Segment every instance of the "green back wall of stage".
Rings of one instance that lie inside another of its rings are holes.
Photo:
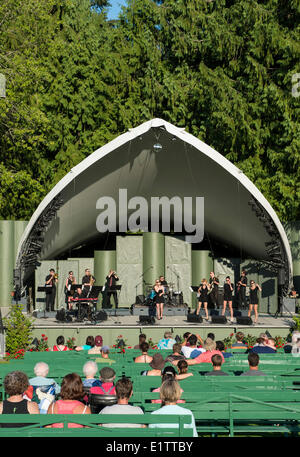
[[[15,267],[16,256],[19,243],[22,235],[28,223],[27,221],[14,221],[0,220],[0,307],[9,307],[12,300],[11,293],[13,289],[13,271]]]

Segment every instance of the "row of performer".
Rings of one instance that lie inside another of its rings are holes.
[[[72,308],[73,299],[88,298],[96,279],[87,268],[81,282],[81,287],[71,288],[76,283],[76,279],[72,271],[70,271],[65,281],[64,290],[68,309]],[[213,304],[216,309],[217,307],[220,283],[214,272],[210,272],[209,280],[203,278],[197,291],[198,306],[196,311],[196,315],[200,313],[202,305],[205,313],[205,319],[208,320],[208,305],[209,299]],[[155,282],[147,298],[151,300],[156,307],[156,316],[159,321],[163,318],[163,312],[167,294],[169,290],[169,286],[164,276],[160,276]],[[115,288],[119,278],[116,272],[111,269],[108,273],[105,284],[102,291],[103,297],[102,307],[105,308],[110,305],[111,296],[113,296],[116,308],[118,305],[118,297]],[[54,311],[54,306],[58,276],[53,268],[45,278],[46,298],[46,311]],[[232,321],[233,319],[233,301],[234,285],[231,281],[231,279],[228,275],[223,286],[223,304],[222,315],[224,315],[226,310],[227,304],[229,309]],[[258,316],[258,294],[262,289],[254,280],[250,280],[249,289],[250,302],[247,316],[251,317],[253,310],[255,315],[255,322],[257,322]],[[247,306],[246,293],[246,288],[248,285],[247,273],[243,270],[239,280],[236,285],[237,289],[237,297],[239,307]]]

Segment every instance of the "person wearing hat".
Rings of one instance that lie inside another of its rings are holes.
[[[164,369],[165,362],[163,356],[159,353],[155,353],[152,360],[149,364],[152,369],[153,370],[145,370],[142,374],[142,375],[151,376],[161,376],[162,372],[163,367]]]
[[[188,359],[187,361],[188,365],[192,365],[202,363],[212,363],[211,359],[213,355],[218,354],[222,357],[222,361],[224,364],[224,357],[221,351],[217,350],[216,347],[216,342],[214,341],[210,338],[206,338],[205,342],[204,343],[204,348],[206,351],[200,354],[200,355],[193,359]]]
[[[109,354],[110,350],[109,346],[105,345],[106,346],[102,346],[100,353],[101,353],[101,358],[97,358],[95,361],[98,363],[105,363],[108,365],[112,365],[110,364],[117,362],[114,360],[109,358]]]
[[[101,385],[99,386],[92,386],[90,390],[91,395],[92,394],[114,395],[116,395],[115,385],[114,384],[115,376],[116,376],[115,372],[112,368],[108,367],[103,367],[100,371],[100,377]]]
[[[88,350],[88,354],[101,354],[101,349],[103,344],[103,340],[102,336],[98,335],[95,338],[95,346]]]

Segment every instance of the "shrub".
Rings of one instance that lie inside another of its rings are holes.
[[[26,316],[22,313],[22,304],[13,304],[10,311],[9,316],[3,319],[4,325],[6,328],[6,354],[7,358],[19,358],[23,357],[24,353],[27,349],[32,339],[33,319]]]

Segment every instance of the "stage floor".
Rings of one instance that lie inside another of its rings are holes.
[[[118,316],[108,315],[107,321],[97,322],[96,324],[88,320],[81,322],[74,320],[71,322],[64,322],[58,321],[53,317],[40,317],[34,318],[34,327],[37,328],[92,328],[98,327],[103,328],[152,328],[202,328],[221,328],[236,331],[241,328],[245,329],[259,329],[262,331],[266,329],[279,328],[287,330],[291,327],[293,322],[292,315],[279,315],[277,318],[269,314],[259,315],[258,324],[246,325],[238,324],[235,317],[232,324],[228,319],[227,324],[220,324],[212,323],[210,318],[208,322],[204,320],[200,323],[187,322],[187,316],[166,316],[161,320],[156,320],[154,324],[147,324],[139,322],[139,316],[135,315],[128,315]]]

